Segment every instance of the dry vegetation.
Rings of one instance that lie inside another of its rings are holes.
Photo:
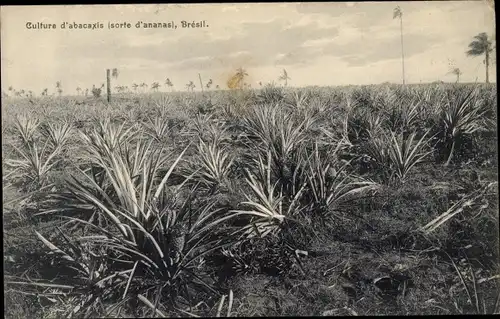
[[[96,98],[4,99],[2,107],[2,143],[5,293],[6,318],[59,317],[270,316],[299,315],[384,315],[498,313],[499,307],[497,164],[497,106],[496,85],[409,85],[299,89],[268,87],[258,90],[244,90],[117,96],[110,105]]]

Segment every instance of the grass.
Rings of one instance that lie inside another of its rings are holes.
[[[117,96],[110,105],[96,98],[42,98],[31,101],[4,101],[3,133],[4,247],[6,318],[70,316],[85,317],[356,315],[490,314],[499,312],[498,215],[498,163],[495,85],[440,85],[384,86],[291,89],[270,86],[257,90]]]

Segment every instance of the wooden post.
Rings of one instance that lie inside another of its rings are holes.
[[[108,69],[106,70],[107,84],[107,102],[110,103],[111,101],[111,86],[110,73],[110,69]]]

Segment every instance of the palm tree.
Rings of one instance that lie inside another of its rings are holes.
[[[227,85],[230,89],[238,88],[242,89],[243,87],[244,80],[245,76],[248,76],[247,72],[242,68],[241,67],[237,69],[235,74],[228,80]]]
[[[173,84],[169,78],[167,78],[165,82],[165,86],[166,84],[172,91]]]
[[[248,73],[241,67],[237,69],[237,71],[236,75],[238,79],[238,82],[241,89],[243,86],[245,76],[248,76]]]
[[[483,32],[475,36],[472,41],[469,45],[469,50],[466,52],[467,56],[471,56],[473,57],[478,56],[485,55],[485,59],[482,61],[485,65],[486,71],[486,75],[485,79],[486,83],[489,83],[489,73],[488,75],[490,59],[490,54],[493,50],[493,43],[488,37],[487,33]]]
[[[187,84],[186,85],[187,90],[192,92],[194,90],[195,86],[193,82],[194,81],[191,81]]]
[[[43,96],[47,96],[48,94],[48,90],[46,87],[42,92],[41,96],[42,95]]]
[[[140,87],[143,88],[144,88],[144,90],[149,86],[147,84],[143,82],[143,83],[140,84]]]
[[[457,83],[459,83],[460,77],[463,74],[459,68],[454,68],[448,73],[453,74],[457,77],[456,82]]]
[[[95,98],[99,98],[101,96],[102,90],[104,86],[103,84],[100,88],[97,88],[93,83],[92,92],[92,93]]]
[[[137,90],[139,86],[137,83],[133,83],[132,86],[132,87],[135,93],[136,91],[137,93]]]
[[[206,88],[209,89],[210,89],[211,85],[212,87],[213,81],[212,79],[209,79],[208,83],[206,84]]]
[[[116,79],[117,79],[117,78],[119,74],[119,72],[117,68],[113,68],[112,71],[112,77]]]
[[[158,82],[153,82],[151,86],[151,89],[156,92],[158,91],[159,87],[160,86]]]
[[[78,95],[80,95],[80,92],[83,90],[79,87],[77,87],[76,90]]]
[[[403,34],[403,26],[402,19],[403,13],[400,7],[398,6],[394,9],[393,14],[393,19],[398,18],[400,19],[400,24],[401,40],[401,44],[402,64],[402,70],[403,82],[403,86],[405,83],[405,76],[404,57],[404,53]]]
[[[57,81],[56,84],[57,91],[59,95],[59,97],[62,93],[62,86],[60,81]]]
[[[279,78],[280,81],[284,81],[285,83],[285,87],[287,86],[287,82],[290,78],[291,79],[288,75],[286,70],[284,69],[283,68],[283,72],[282,74]]]

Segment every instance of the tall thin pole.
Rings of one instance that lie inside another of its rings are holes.
[[[106,70],[107,84],[107,102],[110,103],[111,101],[111,88],[110,73],[110,69],[108,69]]]
[[[403,29],[402,18],[402,14],[401,12],[400,18],[400,22],[401,40],[401,45],[402,63],[402,69],[403,81],[403,85],[405,85],[405,73],[404,56],[404,52],[403,35]]]

